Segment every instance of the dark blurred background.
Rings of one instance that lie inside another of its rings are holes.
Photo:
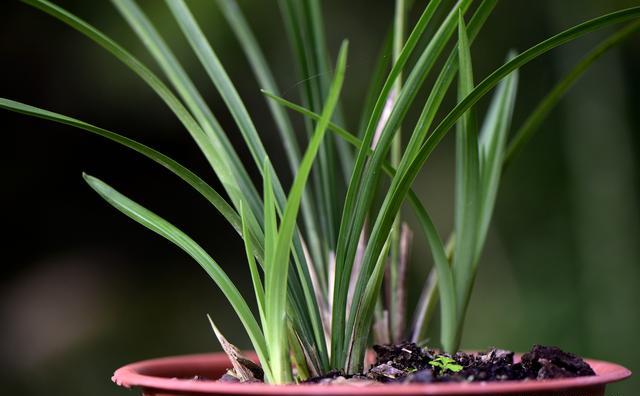
[[[109,382],[112,371],[123,364],[144,358],[219,350],[204,314],[212,313],[229,339],[241,347],[250,347],[242,328],[215,285],[194,262],[175,247],[116,212],[87,187],[80,175],[84,171],[97,176],[186,230],[212,254],[249,298],[250,283],[241,241],[208,204],[168,172],[129,150],[72,128],[2,111],[2,222],[4,226],[0,312],[3,387],[19,395],[130,394]],[[640,371],[637,342],[640,269],[639,225],[640,35],[636,35],[600,60],[565,98],[505,174],[469,313],[463,347],[472,349],[494,346],[524,351],[534,343],[552,344],[585,356],[616,361]],[[0,95],[63,113],[143,141],[191,167],[217,187],[217,182],[184,129],[160,100],[129,70],[88,39],[41,12],[14,1],[4,2],[0,36]],[[543,1],[509,0],[500,3],[473,47],[477,81],[501,64],[509,48],[523,50],[562,29],[602,13],[638,4],[635,0],[595,1]],[[349,129],[355,129],[372,66],[393,15],[393,1],[331,1],[322,2],[329,45],[334,56],[342,37],[352,40],[343,103]],[[188,1],[246,103],[273,158],[283,158],[279,138],[248,65],[213,1]],[[591,35],[529,64],[521,71],[514,126],[518,126],[541,97],[587,51],[613,29]],[[275,1],[240,1],[272,65],[284,96],[298,101],[294,66]],[[452,141],[449,136],[428,162],[415,185],[444,235],[451,230],[453,182]],[[243,157],[248,158],[230,116],[161,1],[142,1],[144,7],[188,69]],[[60,4],[97,26],[156,69],[145,50],[108,1],[59,1]],[[413,302],[431,262],[424,238],[417,232],[412,259]],[[611,387],[608,395],[631,395],[640,382],[637,378]],[[418,17],[420,7],[411,12],[410,22]]]

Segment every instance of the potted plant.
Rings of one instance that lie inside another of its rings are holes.
[[[557,34],[518,54],[510,53],[503,65],[476,84],[469,49],[497,2],[461,0],[449,7],[436,0],[428,1],[414,27],[405,29],[407,3],[397,0],[394,18],[367,96],[357,134],[344,129],[338,101],[346,73],[348,43],[343,41],[333,69],[329,68],[319,1],[280,0],[279,4],[301,76],[302,106],[282,98],[254,35],[234,0],[218,0],[218,5],[231,26],[259,81],[282,139],[294,179],[287,191],[273,168],[255,124],[185,1],[166,0],[167,6],[229,109],[254,163],[243,164],[217,119],[158,31],[133,0],[113,0],[114,4],[147,48],[170,83],[171,88],[138,59],[93,26],[60,7],[45,0],[23,0],[79,31],[122,61],[157,93],[189,132],[224,187],[224,196],[187,168],[163,154],[129,138],[76,119],[8,99],[0,99],[0,107],[80,128],[126,146],[165,167],[201,194],[231,224],[244,241],[257,309],[257,314],[214,259],[183,231],[91,175],[83,175],[87,184],[116,209],[177,245],[198,262],[222,291],[245,328],[256,353],[240,353],[209,320],[226,353],[160,359],[127,365],[114,373],[115,383],[142,388],[145,394],[348,394],[358,391],[379,394],[564,394],[603,395],[605,384],[628,377],[630,372],[617,364],[583,359],[553,347],[535,346],[522,357],[496,348],[480,354],[458,352],[465,315],[490,221],[502,171],[566,91],[594,61],[640,28],[640,7],[628,8],[592,19]],[[625,23],[623,27],[594,48],[537,106],[522,126],[509,137],[518,84],[518,69],[547,52],[601,28]],[[454,128],[455,132],[455,228],[449,239],[443,241],[411,183],[445,135]],[[411,207],[435,262],[409,326],[405,304],[405,273],[411,233],[399,212],[405,201]],[[424,345],[424,335],[439,304],[441,337],[433,349]],[[303,152],[286,109],[303,114],[308,140]],[[418,120],[403,143],[399,131],[411,106],[423,106]],[[481,124],[476,121],[476,104],[493,90],[493,98]],[[443,110],[442,101],[456,80],[457,105]],[[431,72],[439,71],[425,101],[417,94]],[[257,184],[249,176],[249,167],[255,167],[263,179]]]

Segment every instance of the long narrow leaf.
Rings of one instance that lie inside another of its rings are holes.
[[[273,261],[277,237],[277,219],[275,198],[273,188],[272,176],[273,172],[268,158],[266,158],[263,167],[263,203],[264,209],[265,261],[268,267]],[[267,274],[270,270],[267,266],[266,270]]]
[[[264,310],[265,303],[263,283],[258,270],[255,259],[256,254],[250,238],[245,238],[244,241],[248,264],[250,271],[252,282],[258,308],[261,325],[262,323],[263,332],[266,332],[266,320]],[[240,210],[240,214],[242,221],[242,228],[243,234],[248,235],[249,232],[247,220],[241,203]]]
[[[409,106],[417,94],[421,85],[445,47],[446,43],[453,34],[456,28],[458,11],[465,12],[472,2],[461,0],[454,8],[439,27],[431,40],[421,55],[407,78],[389,118],[383,129],[373,155],[368,165],[371,170],[364,177],[355,211],[352,227],[360,227],[369,211],[379,180],[383,163],[397,128],[408,111]],[[373,266],[393,223],[385,224],[376,221],[373,226],[372,233],[372,238],[365,251],[361,270],[357,280],[354,298],[358,299],[363,291]],[[347,328],[352,328],[356,319],[352,310],[347,323]],[[349,234],[352,239],[353,234]]]
[[[236,0],[217,0],[218,5],[240,43],[243,50],[261,87],[277,94],[279,91],[271,70],[259,45],[250,27],[240,9]],[[267,102],[275,122],[278,127],[292,173],[295,174],[300,162],[300,149],[296,139],[295,133],[288,117],[281,107],[271,102]]]
[[[217,3],[237,38],[244,52],[261,87],[277,94],[278,88],[270,68],[260,47],[250,27],[235,0],[218,0]],[[306,235],[313,259],[314,270],[319,276],[319,285],[323,294],[326,294],[326,274],[322,266],[324,261],[319,234],[319,228],[316,216],[316,206],[311,193],[310,195],[306,189],[301,208],[306,231]],[[292,175],[296,173],[300,160],[300,151],[290,119],[282,107],[271,101],[267,101],[271,113],[278,128],[288,159]]]
[[[496,91],[481,131],[480,151],[481,181],[481,191],[477,241],[474,256],[474,262],[477,263],[484,244],[495,204],[504,159],[507,136],[510,129],[515,103],[518,81],[518,71],[516,70],[501,82]]]
[[[389,239],[383,248],[368,282],[361,300],[357,301],[357,307],[353,308],[357,311],[358,322],[359,328],[355,328],[350,331],[351,337],[360,337],[363,339],[351,341],[353,348],[348,351],[347,356],[346,367],[349,372],[361,372],[364,365],[364,357],[368,340],[374,311],[381,287],[384,275],[390,244]]]
[[[273,343],[270,356],[277,382],[284,380],[283,376],[289,369],[287,365],[288,357],[286,350],[286,323],[281,317],[286,301],[286,295],[283,291],[286,284],[289,257],[291,249],[291,241],[294,233],[300,201],[315,157],[321,144],[330,119],[336,106],[344,77],[348,44],[345,41],[341,47],[337,62],[336,71],[320,120],[317,125],[292,185],[279,229],[277,243],[273,261],[268,267],[266,296],[267,306],[267,317],[269,321],[269,344]],[[280,349],[276,345],[281,345]]]
[[[349,146],[343,141],[330,135],[321,147],[318,155],[326,155],[327,167],[326,181],[333,190],[330,197],[335,197],[328,208],[332,217],[329,224],[331,227],[330,231],[336,235],[331,240],[331,250],[334,251],[337,237],[341,192],[345,189],[349,174],[353,166],[353,154]],[[321,95],[320,106],[327,98],[330,79],[329,56],[327,48],[325,29],[322,11],[323,0],[308,0],[301,2],[303,8],[306,19],[302,22],[308,33],[308,46],[313,49],[309,54],[314,64]],[[338,100],[333,117],[337,122],[344,123],[341,105]],[[327,147],[327,152],[323,154],[323,146]],[[321,111],[322,107],[317,110]]]
[[[367,92],[363,104],[357,130],[358,137],[362,137],[366,129],[370,114],[372,114],[378,94],[382,89],[391,64],[392,64],[391,60],[393,37],[393,30],[391,29],[387,35],[378,55],[376,63],[373,69]]]
[[[89,185],[93,189],[110,204],[121,212],[137,222],[167,239],[182,249],[201,265],[218,286],[230,303],[243,324],[249,336],[261,362],[267,378],[273,378],[266,352],[267,349],[265,339],[256,320],[246,302],[233,283],[222,269],[201,247],[188,236],[169,222],[121,194],[102,181],[89,175],[83,174],[84,179]]]
[[[230,111],[247,145],[257,167],[261,169],[266,156],[266,151],[249,114],[234,86],[217,56],[208,42],[192,14],[187,7],[183,0],[165,0],[183,32],[202,64]]]
[[[319,113],[321,109],[326,96],[328,81],[328,73],[325,44],[321,36],[322,25],[319,7],[316,0],[304,1],[280,0],[280,6],[286,28],[287,34],[297,61],[301,93],[304,105]],[[312,173],[313,190],[318,219],[323,234],[324,248],[321,259],[323,270],[326,274],[329,251],[335,251],[337,207],[333,204],[338,200],[338,190],[336,185],[342,178],[338,179],[334,162],[335,151],[333,139],[326,139],[320,147],[317,161]],[[310,137],[313,130],[313,123],[305,118],[305,126]]]
[[[453,259],[453,270],[456,292],[457,311],[458,316],[464,315],[475,275],[473,268],[476,248],[480,202],[479,167],[479,154],[477,130],[473,109],[471,108],[458,120],[456,135],[456,158],[455,203],[454,207],[456,244]],[[470,51],[466,28],[462,15],[458,14],[458,46],[459,66],[458,101],[462,100],[473,88],[473,76]],[[456,339],[461,332],[461,326],[458,326],[457,334],[442,334],[442,342],[446,352],[455,353],[459,343]]]
[[[428,132],[439,110],[446,93],[457,75],[458,69],[458,57],[457,48],[454,48],[451,52],[432,88],[430,93],[424,105],[419,118],[409,139],[402,161],[407,162],[416,155]],[[479,33],[481,29],[497,4],[497,0],[483,0],[476,10],[467,27],[468,40],[471,45]]]
[[[404,289],[404,284],[400,284],[402,281],[400,273],[400,225],[402,220],[399,213],[390,232],[390,255],[388,277],[389,291],[387,309],[389,313],[389,333],[392,341],[398,343],[402,341],[403,333],[402,313],[405,309],[404,302],[397,299],[398,291]],[[404,36],[406,13],[404,0],[396,0],[394,21],[393,50],[393,56],[394,62],[399,58],[404,41]],[[400,126],[398,126],[392,144],[390,156],[390,161],[392,166],[397,167],[401,158],[402,152],[402,143]],[[402,76],[400,73],[397,78],[390,98],[396,98],[402,86]]]
[[[415,48],[419,39],[438,8],[440,1],[436,0],[430,2],[421,16],[408,38],[400,55],[388,76],[379,95],[367,125],[360,150],[357,155],[348,188],[343,207],[339,231],[340,238],[337,245],[336,257],[332,320],[332,347],[331,362],[334,369],[342,366],[346,358],[346,321],[348,285],[351,278],[351,273],[359,236],[364,222],[364,216],[355,223],[355,209],[359,196],[360,181],[365,170],[365,164],[368,156],[367,151],[373,140],[375,129],[390,91],[397,77]]]

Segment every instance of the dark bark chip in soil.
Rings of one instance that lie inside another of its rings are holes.
[[[559,348],[539,345],[534,345],[530,352],[523,355],[521,359],[521,364],[530,378],[543,379],[560,378],[595,375],[595,373],[589,365],[581,358],[571,353],[565,352]]]

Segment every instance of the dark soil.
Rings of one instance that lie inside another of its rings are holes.
[[[521,356],[521,362],[515,363],[513,352],[495,348],[479,353],[471,353],[459,352],[453,355],[445,354],[437,350],[420,347],[413,343],[404,343],[396,345],[377,345],[373,347],[376,357],[375,364],[363,373],[355,375],[349,375],[336,371],[312,378],[304,382],[308,384],[343,384],[366,385],[374,383],[418,383],[500,381],[513,380],[536,380],[596,375],[590,366],[580,357],[551,346],[534,345],[530,351]],[[449,365],[443,368],[433,364],[451,358]],[[225,375],[220,381],[238,381],[232,375]]]
[[[366,373],[366,377],[382,382],[396,382],[415,383],[465,381],[498,381],[513,380],[567,378],[571,377],[595,375],[594,371],[582,358],[554,347],[534,345],[531,350],[523,355],[519,363],[514,363],[514,353],[510,351],[492,348],[485,352],[470,354],[459,352],[452,356],[427,348],[421,348],[411,342],[398,345],[386,345],[373,347],[377,357],[374,366]],[[455,372],[451,370],[432,366],[431,362],[440,356],[451,357],[459,370]]]
[[[594,371],[582,358],[555,347],[536,345],[521,357],[521,362],[514,363],[514,352],[493,348],[483,352],[470,354],[459,352],[452,356],[430,348],[422,348],[413,343],[404,343],[396,345],[377,345],[373,348],[376,354],[376,360],[373,366],[363,374],[348,376],[336,371],[305,382],[326,384],[339,383],[370,383],[374,382],[391,383],[417,383],[477,381],[532,380],[542,379],[565,378],[595,375]],[[429,363],[444,356],[453,359],[454,369],[460,369],[456,372],[434,366]]]

